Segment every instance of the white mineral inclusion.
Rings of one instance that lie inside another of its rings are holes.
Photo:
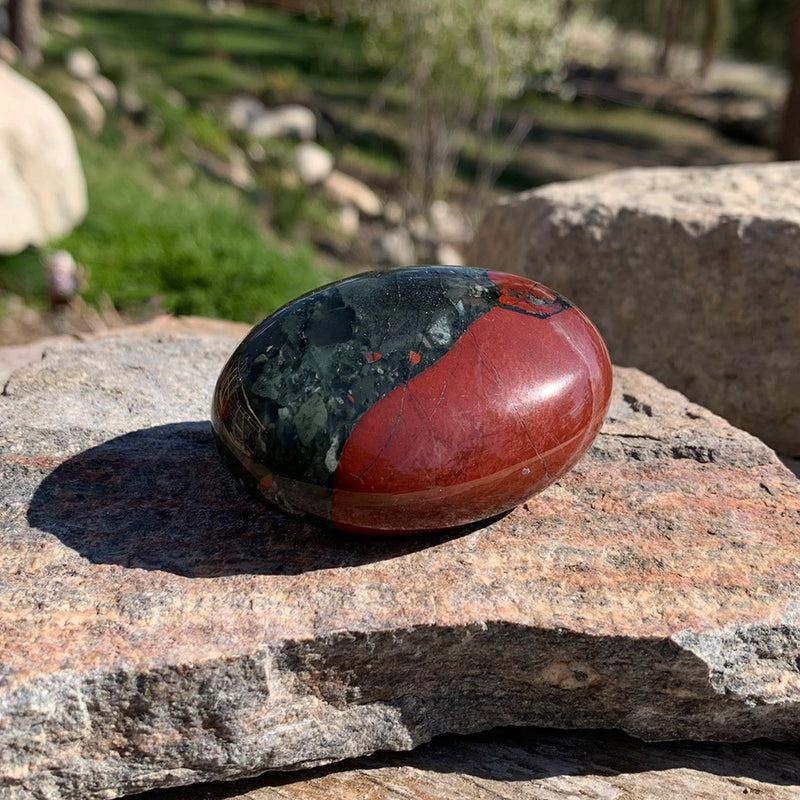
[[[333,474],[336,470],[338,465],[338,459],[336,455],[340,440],[338,436],[334,436],[324,459],[324,464],[327,471]]]
[[[442,316],[436,319],[429,327],[427,332],[431,340],[437,345],[444,346],[450,343],[452,335],[448,321],[446,317]]]

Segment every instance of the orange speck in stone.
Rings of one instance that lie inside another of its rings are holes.
[[[347,394],[347,399],[352,403],[354,403],[355,402],[354,397],[351,392]]]
[[[260,491],[264,491],[268,490],[271,486],[273,482],[273,474],[269,473],[262,477],[259,482],[258,487]]]
[[[508,295],[521,296],[530,295],[540,300],[547,302],[557,302],[558,296],[546,287],[536,282],[518,276],[495,271],[487,271],[488,278],[500,288],[503,295]],[[504,302],[501,298],[500,303]]]
[[[520,298],[509,294],[506,289],[502,289],[499,301],[502,305],[511,306],[527,311],[536,312],[537,310],[533,305]]]
[[[365,360],[370,363],[374,363],[381,359],[381,354],[376,352],[365,353]]]
[[[409,353],[409,361],[412,366],[416,366],[420,362],[421,358],[420,354],[416,351],[411,350]]]

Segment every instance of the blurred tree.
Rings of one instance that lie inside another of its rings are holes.
[[[657,42],[656,67],[661,61],[668,72],[675,45],[680,41],[697,43],[700,51],[698,70],[701,75],[711,64],[717,52],[725,52],[751,60],[783,65],[786,59],[787,31],[791,23],[795,0],[704,0],[700,2],[685,0],[662,0],[644,3],[639,0],[596,0],[597,12],[610,18],[622,28],[638,30],[654,38]]]
[[[9,27],[9,38],[20,50],[22,60],[25,66],[31,69],[36,69],[41,65],[42,59],[40,48],[40,0],[9,0],[8,5]]]
[[[674,44],[683,38],[689,7],[687,0],[667,0],[664,4],[663,21],[661,33],[661,40],[656,59],[656,75],[668,75],[670,71],[671,60]]]
[[[780,160],[800,160],[800,2],[796,3],[793,21],[791,28],[789,51],[789,66],[790,80],[783,115],[777,150],[777,155]]]
[[[700,58],[698,69],[698,77],[702,80],[706,79],[715,56],[719,31],[720,5],[719,0],[705,0],[704,19],[701,43]]]
[[[788,38],[786,34],[791,25],[796,0],[727,0],[734,23],[728,45],[731,51],[740,56],[750,59],[784,65],[786,60]]]
[[[491,152],[501,102],[522,94],[532,74],[553,74],[563,66],[564,56],[562,32],[569,13],[589,0],[543,0],[521,3],[517,0],[395,0],[374,0],[368,3],[355,1],[350,8],[364,23],[368,57],[388,72],[384,90],[397,91],[402,85],[408,93],[409,125],[409,209],[423,212],[449,182],[467,129],[473,125],[478,139],[479,181],[485,184],[492,179]],[[508,138],[517,142],[524,138],[532,122],[521,119]]]
[[[648,33],[654,33],[658,28],[663,16],[663,10],[658,2],[643,3],[639,0],[598,0],[598,11],[602,14],[611,18],[621,27],[638,30]]]

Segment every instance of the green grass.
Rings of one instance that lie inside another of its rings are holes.
[[[231,144],[245,144],[206,109],[206,103],[241,92],[260,94],[266,99],[303,97],[317,80],[324,84],[344,64],[357,65],[348,31],[265,9],[249,7],[244,17],[213,17],[199,1],[141,2],[78,0],[69,6],[83,31],[76,41],[54,33],[45,47],[47,65],[39,80],[67,109],[62,60],[69,48],[86,45],[99,59],[103,73],[119,84],[131,83],[144,96],[148,111],[144,126],[135,129],[113,113],[99,139],[79,134],[79,147],[89,190],[89,213],[81,225],[61,241],[50,244],[68,249],[90,274],[84,298],[93,304],[108,296],[119,309],[132,310],[156,297],[165,311],[255,321],[301,293],[344,275],[344,268],[321,258],[307,241],[313,230],[330,231],[330,208],[305,188],[286,186],[280,177],[293,154],[291,146],[268,142],[268,163],[263,167],[253,196],[205,177],[181,155],[188,142],[226,160]],[[36,306],[46,301],[39,253],[29,250],[19,256],[0,258],[0,291],[18,294]],[[175,88],[191,101],[188,108],[177,107],[166,100],[165,87]]]
[[[299,97],[313,90],[335,89],[339,78],[346,81],[349,92],[355,85],[361,93],[369,87],[358,79],[363,77],[374,87],[375,78],[361,56],[357,31],[328,22],[313,22],[272,9],[250,6],[243,16],[213,16],[207,12],[203,3],[172,0],[165,2],[99,2],[95,0],[77,0],[70,4],[70,14],[83,26],[80,42],[94,52],[106,73],[115,80],[130,78],[133,71],[156,70],[164,81],[192,100],[197,101],[244,92],[274,96],[284,94]],[[60,58],[76,43],[54,34],[44,50],[48,58]],[[331,75],[338,76],[331,85]]]
[[[223,125],[215,118],[192,109],[187,109],[183,115],[182,124],[182,130],[186,137],[200,147],[208,150],[222,158],[226,158],[231,144],[231,137]]]
[[[143,148],[125,147],[118,151],[82,137],[80,149],[90,193],[90,210],[84,222],[60,243],[90,270],[86,299],[92,302],[107,294],[118,307],[131,307],[158,296],[165,310],[177,313],[221,317],[253,322],[299,294],[339,276],[329,268],[320,267],[310,246],[283,247],[273,238],[266,238],[257,225],[256,209],[237,190],[193,174],[190,168],[158,167],[148,162],[149,152]]]
[[[538,126],[563,132],[579,133],[587,137],[616,137],[622,142],[636,142],[650,146],[701,145],[707,144],[711,133],[708,128],[689,119],[669,115],[646,108],[620,106],[616,107],[600,106],[585,102],[569,103],[553,98],[534,94],[527,97],[524,102],[525,110],[531,112]]]
[[[90,271],[87,300],[97,301],[106,294],[121,308],[129,308],[156,296],[171,311],[253,321],[291,298],[344,272],[323,265],[317,252],[303,241],[336,239],[331,207],[320,193],[284,180],[293,156],[293,142],[267,142],[265,160],[256,167],[260,205],[236,189],[206,179],[182,156],[188,142],[226,160],[232,145],[247,148],[246,134],[226,130],[219,113],[226,99],[241,92],[259,96],[265,103],[308,102],[326,119],[319,136],[345,166],[376,187],[401,186],[408,138],[405,91],[398,86],[382,107],[371,104],[381,78],[365,61],[357,29],[249,4],[243,16],[212,16],[200,0],[71,0],[67,12],[81,24],[82,34],[75,40],[53,32],[45,45],[46,69],[37,77],[55,97],[65,101],[63,56],[71,47],[86,46],[98,57],[102,72],[120,85],[132,84],[146,101],[147,114],[135,124],[114,112],[98,140],[81,137],[81,151],[90,191],[90,212],[85,222],[62,242]],[[516,190],[572,175],[562,173],[571,154],[585,155],[588,141],[599,146],[597,158],[634,163],[639,154],[669,149],[714,150],[713,136],[705,126],[639,108],[607,108],[531,95],[505,109],[503,123],[509,128],[522,110],[533,115],[536,126],[498,180],[498,189]],[[36,253],[0,260],[0,288],[43,303],[43,287]],[[474,189],[476,138],[467,135],[458,172],[457,193],[467,196]],[[188,107],[169,103],[165,89],[174,88],[190,101]],[[493,152],[502,162],[506,154],[499,138]]]
[[[35,307],[43,307],[46,301],[46,289],[40,256],[34,248],[29,248],[14,256],[0,256],[0,295],[7,293],[17,295],[25,299],[28,304]],[[2,304],[0,304],[0,317],[3,311]]]

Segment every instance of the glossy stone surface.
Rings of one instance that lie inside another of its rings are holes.
[[[552,483],[579,460],[600,430],[609,402],[612,374],[605,344],[588,319],[569,302],[537,282],[504,273],[447,267],[421,267],[360,275],[322,288],[289,304],[254,328],[233,354],[220,375],[214,395],[212,422],[219,449],[241,482],[285,510],[316,515],[347,531],[396,533],[438,530],[485,519],[514,507]]]

